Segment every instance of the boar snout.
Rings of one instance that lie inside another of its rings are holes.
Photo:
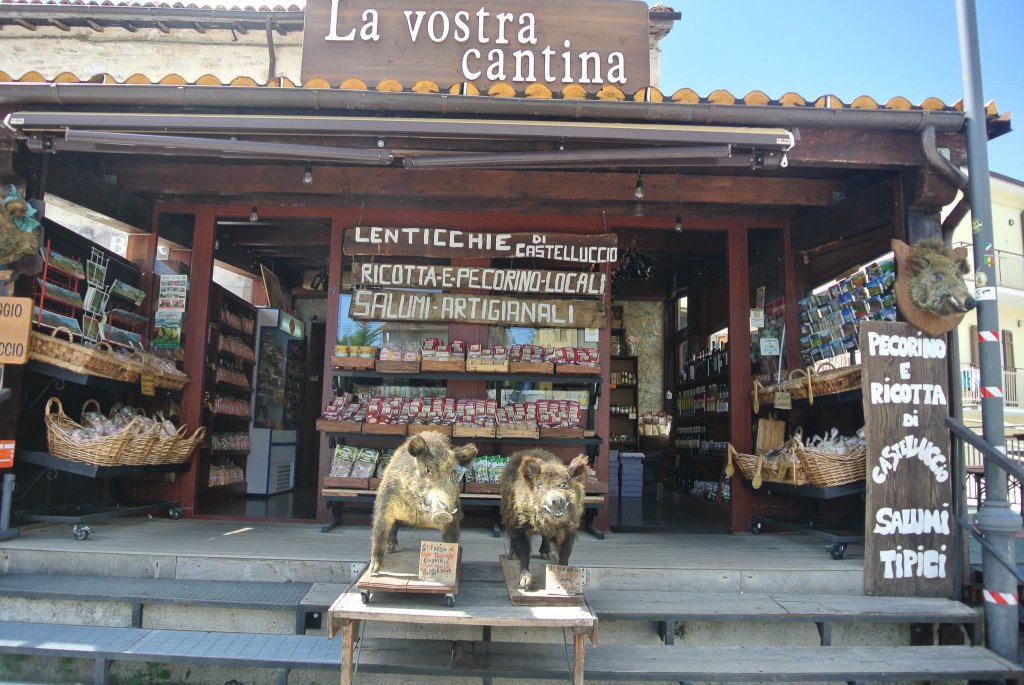
[[[974,309],[977,305],[977,301],[972,296],[966,296],[964,303],[964,309],[968,311]]]
[[[421,501],[421,507],[425,512],[429,512],[431,521],[440,525],[445,525],[452,522],[454,518],[454,514],[458,512],[458,508],[449,502],[447,497],[436,493],[430,493]]]
[[[560,494],[554,493],[546,498],[545,502],[542,506],[543,510],[555,518],[560,518],[565,515],[568,508],[569,502],[567,498]]]

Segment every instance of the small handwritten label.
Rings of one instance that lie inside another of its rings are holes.
[[[585,583],[585,570],[581,567],[550,564],[546,566],[545,591],[550,594],[571,596],[583,593],[583,587]]]
[[[790,392],[780,391],[774,393],[774,399],[773,404],[776,409],[792,409],[792,400]]]
[[[455,582],[456,578],[458,551],[459,545],[455,543],[436,542],[423,540],[421,544],[419,557],[418,576],[420,580],[450,584]]]

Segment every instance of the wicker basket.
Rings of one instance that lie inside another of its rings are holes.
[[[806,369],[795,369],[789,373],[788,379],[779,383],[763,386],[758,380],[754,380],[752,395],[754,413],[759,413],[761,403],[769,405],[774,404],[774,393],[779,392],[788,392],[793,399],[808,398],[809,404],[813,404],[813,393],[811,379],[813,371]]]
[[[727,477],[734,474],[733,464],[738,466],[743,476],[750,481],[755,490],[760,488],[763,482],[775,482],[796,485],[806,485],[809,481],[795,445],[795,441],[791,440],[784,448],[774,456],[745,454],[738,452],[729,444],[727,448],[727,460],[725,470]]]
[[[116,353],[107,341],[98,341],[92,348],[92,361],[87,367],[95,369],[94,373],[118,380],[130,383],[138,383],[141,367],[134,364],[126,363],[126,357]]]
[[[835,369],[832,364],[824,363],[817,367],[816,371],[811,376],[811,383],[814,393],[818,395],[836,394],[861,388],[862,383],[861,378],[861,365],[856,365]]]
[[[128,426],[134,426],[134,430],[126,441],[120,460],[120,465],[137,466],[145,463],[151,449],[155,443],[158,435],[158,428],[153,426],[145,428],[141,420],[129,422]],[[96,413],[101,413],[100,405],[96,400],[90,399],[83,404],[81,413],[84,420],[84,414],[94,405]],[[144,417],[146,413],[141,409],[137,409],[138,416]],[[111,411],[110,415],[112,419],[115,412]]]
[[[201,442],[205,432],[205,427],[199,427],[191,436],[186,438],[187,427],[182,425],[174,435],[159,435],[146,462],[147,465],[173,464],[183,463],[189,460],[194,449]]]
[[[144,371],[154,374],[156,387],[174,390],[181,390],[189,381],[189,376],[176,368],[169,362],[158,357],[152,353],[139,350],[132,353],[130,359]]]
[[[820,487],[832,487],[860,481],[866,478],[866,467],[867,448],[862,446],[844,455],[816,450],[812,448],[808,448],[797,442],[796,455],[811,484]]]
[[[129,440],[133,438],[138,428],[138,423],[135,419],[116,434],[93,438],[85,438],[75,434],[84,430],[82,426],[71,419],[64,413],[62,404],[59,398],[51,397],[46,404],[44,419],[47,432],[48,450],[51,455],[97,466],[117,466],[121,464],[122,455]],[[51,411],[56,407],[56,412]]]
[[[80,344],[74,342],[72,331],[65,327],[58,327],[49,335],[33,330],[30,336],[29,355],[31,359],[77,373],[88,375],[93,374],[88,365],[93,355],[93,350]],[[67,334],[68,341],[56,336],[62,332]]]

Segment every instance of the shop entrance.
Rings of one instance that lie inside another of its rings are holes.
[[[724,477],[725,446],[729,439],[729,286],[725,230],[650,232],[628,237],[628,248],[613,275],[611,410],[610,526],[617,531],[725,532],[729,527],[731,498],[728,478]]]

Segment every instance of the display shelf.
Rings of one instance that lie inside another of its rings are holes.
[[[693,422],[701,422],[707,420],[721,420],[729,418],[729,412],[700,412],[686,416],[675,416],[673,421],[680,422],[684,422],[688,423]]]
[[[544,382],[559,385],[584,385],[599,384],[603,381],[600,375],[548,374],[542,375],[487,372],[420,372],[405,374],[386,373],[369,370],[358,370],[333,368],[333,375],[342,378],[375,378],[392,380],[435,381],[450,381],[527,382]]]
[[[486,443],[527,444],[539,443],[545,445],[554,445],[558,446],[579,445],[593,446],[602,444],[601,437],[593,437],[571,438],[535,438],[513,437],[477,437],[453,438],[457,440]],[[400,435],[377,433],[323,431],[329,436],[355,440],[370,441],[368,440],[400,443],[410,436],[404,434]]]
[[[835,393],[821,393],[815,392],[814,397],[814,404],[811,405],[807,397],[796,398],[792,398],[791,402],[794,407],[805,407],[834,406],[853,403],[860,403],[862,400],[862,389],[856,388]],[[762,408],[770,407],[774,407],[774,399],[766,401],[762,400],[759,403]]]
[[[16,460],[47,468],[92,478],[100,478],[165,473],[173,473],[186,471],[190,465],[189,461],[177,464],[142,465],[134,466],[100,466],[55,456],[46,452],[21,449],[16,449]]]
[[[248,376],[249,383],[253,383],[257,311],[254,306],[215,283],[211,288],[209,303],[211,318],[207,337],[205,386],[209,403],[203,410],[203,422],[209,435],[222,432],[231,433],[248,432],[254,405],[251,401],[254,389],[226,380],[218,380],[216,376],[218,367],[225,366],[224,361],[235,362],[235,369]],[[208,447],[201,452],[198,474],[201,492],[206,497],[245,493],[246,487],[244,479],[225,484],[209,485],[209,473],[214,463],[229,460],[244,473],[251,450],[221,450]],[[213,396],[237,400],[249,400],[250,412],[243,415],[213,411]],[[221,349],[222,336],[234,336],[247,349],[252,350],[254,359],[247,359],[230,350]],[[247,331],[235,323],[251,321],[254,329]]]
[[[729,378],[728,368],[721,372],[695,379],[682,382],[676,384],[677,390],[686,390],[711,384],[728,382]]]
[[[136,388],[136,384],[105,377],[77,373],[35,360],[29,360],[25,366],[26,370],[46,376],[85,387],[116,391],[131,391]]]

